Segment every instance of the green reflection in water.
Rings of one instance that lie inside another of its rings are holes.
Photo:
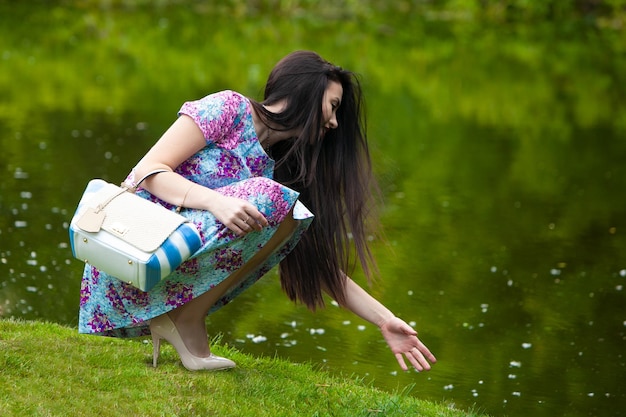
[[[173,119],[181,101],[230,87],[256,97],[270,66],[285,53],[297,48],[316,49],[331,60],[362,73],[368,100],[370,135],[385,201],[382,213],[386,241],[372,241],[383,277],[370,291],[408,321],[413,321],[440,361],[430,374],[400,373],[377,330],[334,306],[313,315],[282,297],[276,276],[269,276],[232,304],[208,319],[212,333],[223,332],[225,341],[251,354],[284,356],[296,361],[311,361],[331,371],[358,375],[390,389],[414,383],[413,395],[469,406],[474,403],[496,415],[612,415],[626,405],[622,389],[626,328],[624,247],[625,130],[623,33],[572,15],[566,21],[507,21],[496,14],[483,20],[465,18],[470,2],[456,2],[460,13],[397,2],[385,7],[373,1],[352,5],[322,5],[302,14],[286,5],[271,14],[261,6],[255,13],[241,5],[224,10],[166,6],[155,7],[83,2],[79,7],[41,5],[33,9],[0,3],[2,70],[0,74],[0,139],[3,151],[0,155],[0,314],[76,325],[80,268],[68,249],[67,222],[88,179],[99,176],[118,183]]]

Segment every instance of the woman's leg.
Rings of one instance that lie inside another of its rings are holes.
[[[292,217],[294,213],[290,212],[267,243],[247,262],[238,270],[233,273],[214,288],[200,296],[168,313],[190,353],[199,357],[206,357],[210,355],[205,320],[209,311],[218,300],[231,288],[236,285],[250,273],[260,266],[272,253],[292,235],[299,222]]]

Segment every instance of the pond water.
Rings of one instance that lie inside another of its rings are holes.
[[[499,415],[520,416],[618,416],[626,405],[623,383],[626,373],[626,210],[624,203],[626,147],[623,110],[608,103],[585,102],[606,92],[591,80],[608,77],[617,89],[619,75],[607,75],[604,67],[580,69],[563,83],[581,84],[586,95],[558,95],[523,68],[511,68],[503,61],[494,75],[490,71],[498,55],[472,61],[470,75],[483,74],[476,82],[485,88],[467,88],[458,78],[467,73],[459,61],[448,62],[447,71],[420,72],[430,89],[445,84],[447,90],[430,97],[410,83],[379,77],[373,67],[363,66],[374,160],[385,199],[381,214],[386,239],[372,242],[382,276],[369,290],[402,318],[414,324],[439,361],[430,373],[401,372],[376,328],[332,305],[314,314],[283,297],[275,271],[207,320],[211,335],[222,334],[222,341],[250,354],[282,357],[298,362],[310,362],[329,372],[357,377],[384,389],[410,391],[411,395]],[[173,118],[181,102],[221,88],[239,88],[235,78],[191,85],[168,95],[169,84],[155,89],[155,78],[143,81],[141,69],[124,67],[127,57],[117,57],[102,74],[82,61],[94,75],[81,80],[77,69],[72,91],[62,96],[51,84],[64,82],[72,57],[88,58],[84,51],[68,51],[69,58],[57,60],[35,48],[37,38],[14,34],[0,51],[12,77],[24,81],[0,120],[0,213],[0,316],[51,321],[76,327],[81,265],[70,257],[67,226],[85,183],[96,176],[119,182]],[[246,83],[261,79],[282,52],[261,60],[250,48],[250,58],[237,58],[246,65]],[[498,84],[510,89],[501,120],[491,120],[462,101],[472,99],[498,114],[500,102],[497,80],[516,80],[515,84]],[[385,50],[384,42],[372,54],[402,60],[402,53]],[[257,95],[259,85],[240,87],[246,94]],[[93,87],[91,100],[73,91]],[[301,40],[284,48],[316,46]],[[321,42],[318,49],[332,53],[332,43]],[[551,98],[525,107],[544,96],[547,90]],[[116,70],[120,78],[105,81]],[[346,58],[359,67],[359,57]],[[363,284],[363,276],[357,271],[354,278]],[[464,59],[473,54],[461,50]],[[115,82],[128,81],[124,88]]]

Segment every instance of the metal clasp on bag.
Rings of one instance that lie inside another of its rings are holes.
[[[120,236],[124,236],[128,231],[130,229],[123,224],[118,222],[117,222],[113,224],[111,224],[110,229],[113,233],[114,232]]]

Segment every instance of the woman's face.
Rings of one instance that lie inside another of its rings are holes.
[[[338,124],[336,116],[336,113],[341,103],[343,94],[343,88],[340,82],[330,80],[324,94],[322,105],[323,122],[322,125],[322,137],[331,129],[337,128]]]

